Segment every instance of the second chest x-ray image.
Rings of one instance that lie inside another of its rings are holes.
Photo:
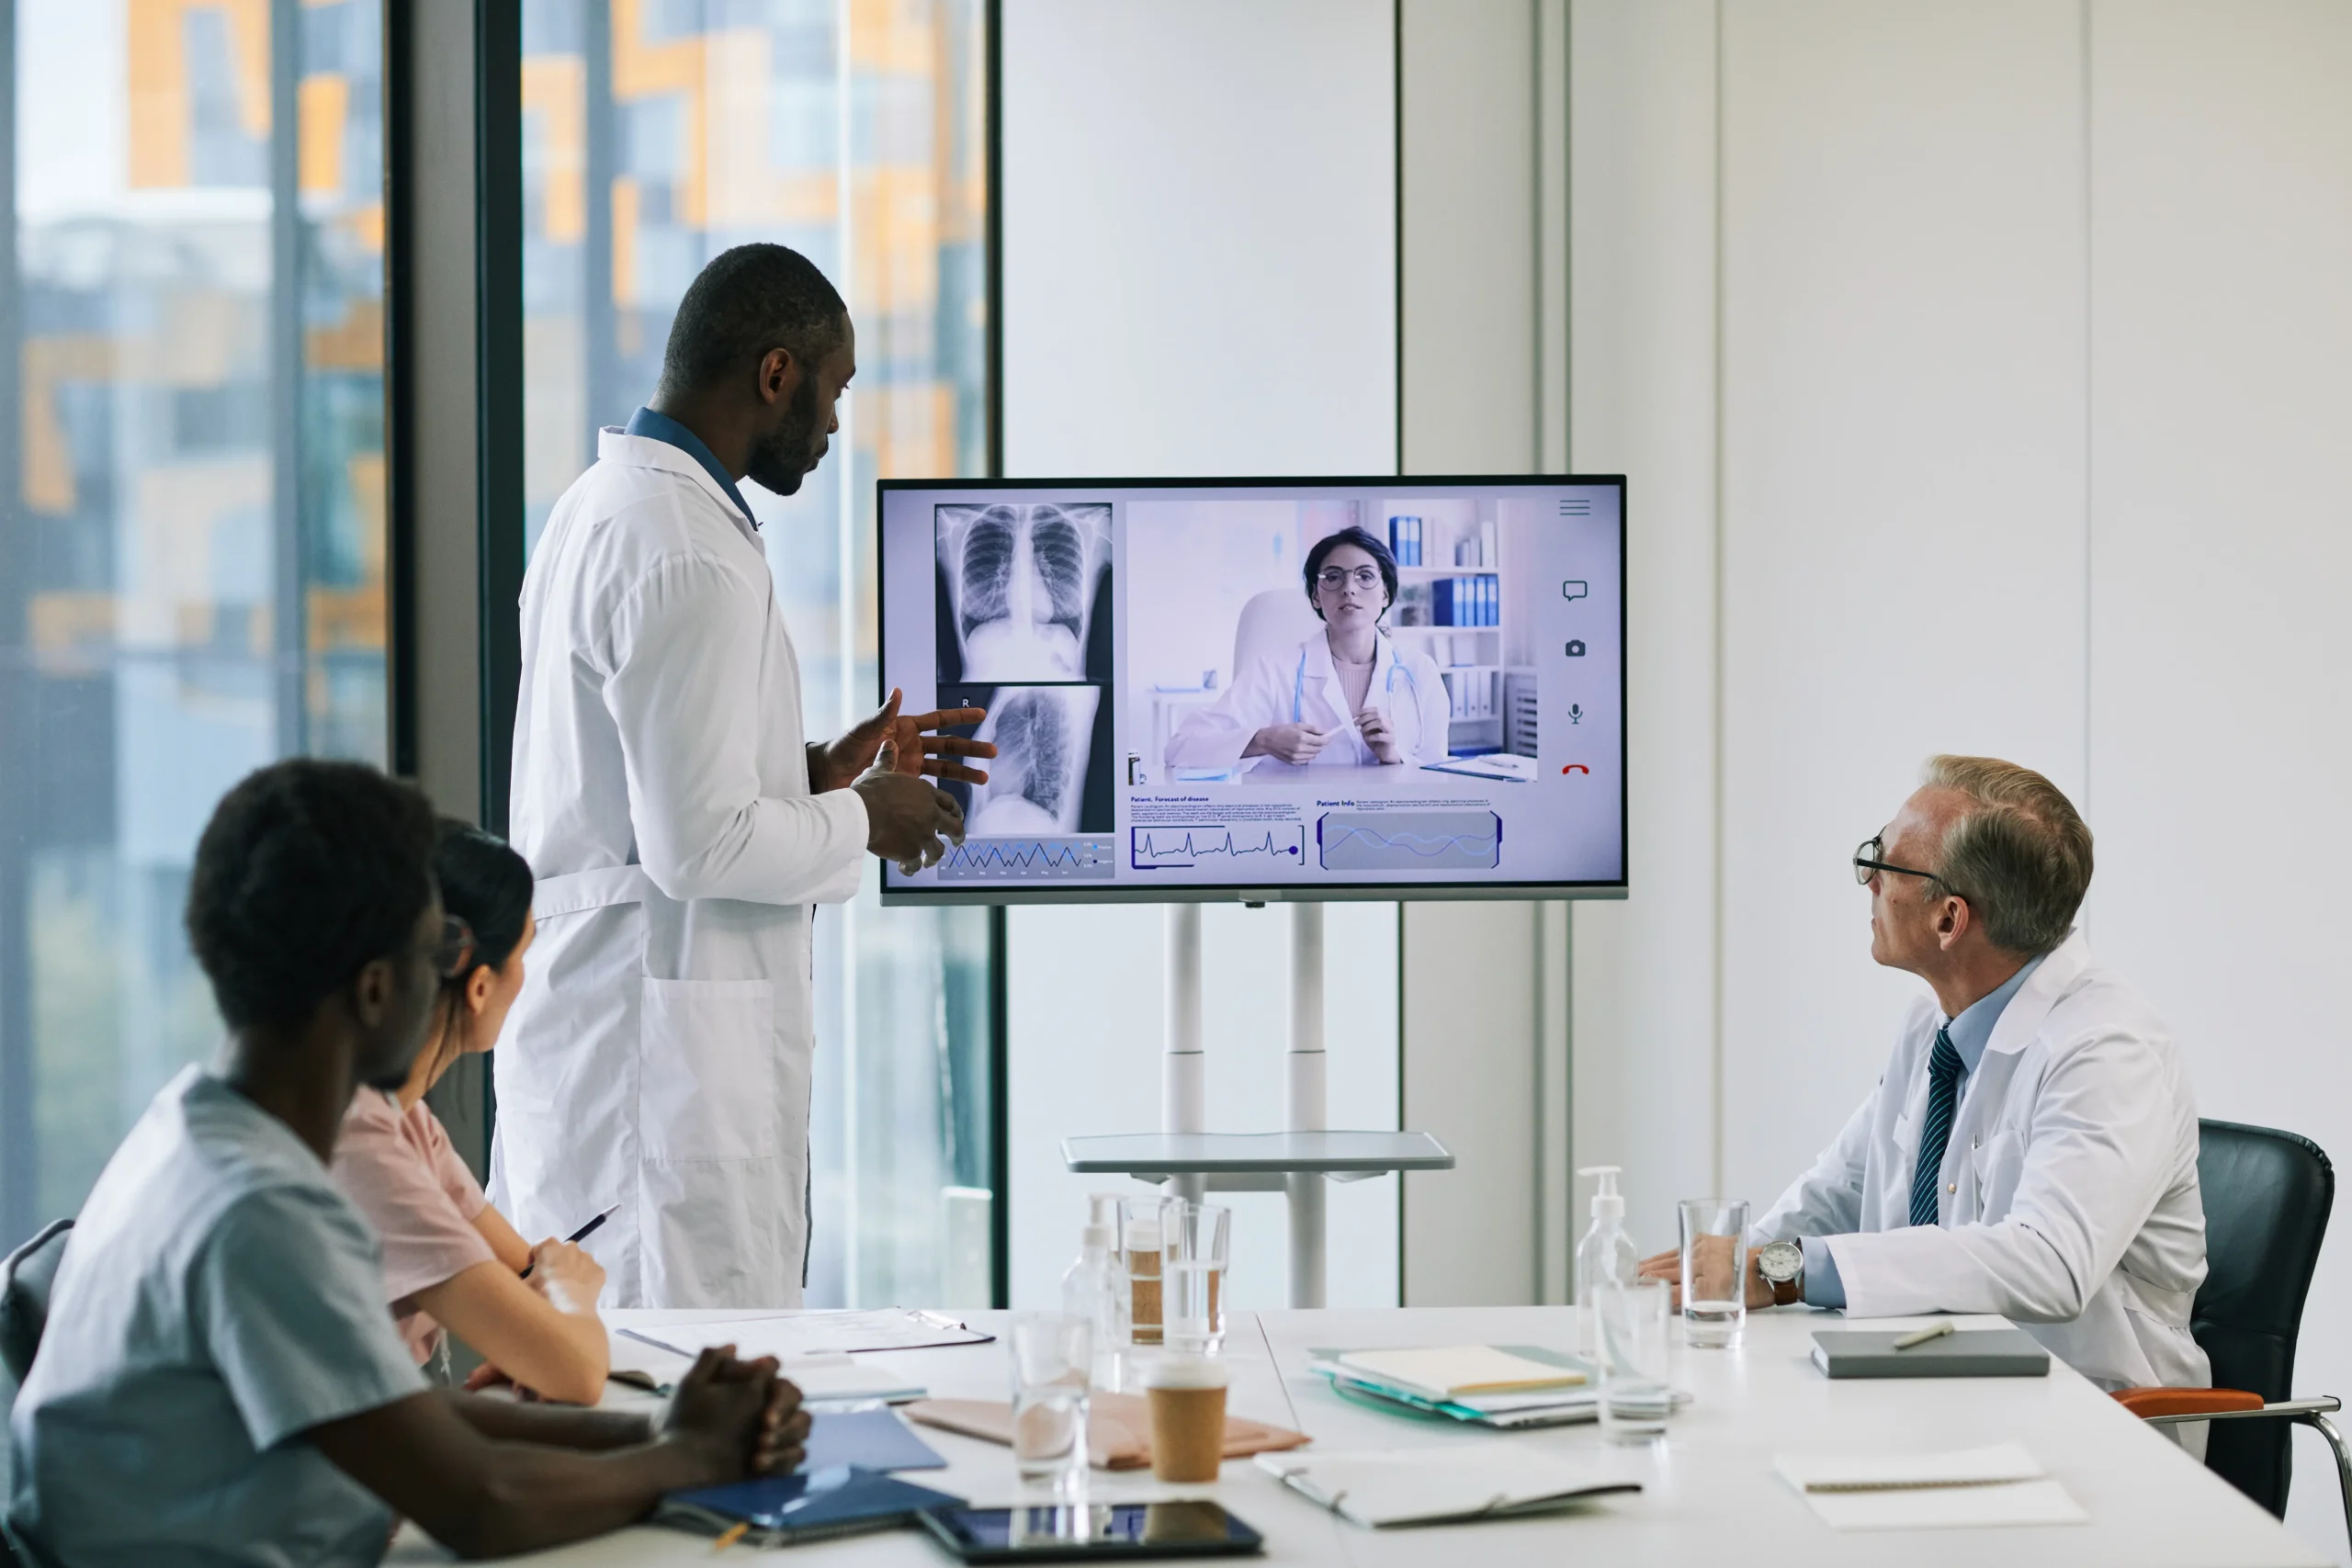
[[[937,677],[941,682],[1108,681],[1113,671],[1108,608],[1111,576],[1111,506],[1107,503],[939,505],[933,513],[938,569]]]
[[[968,733],[999,748],[986,784],[976,786],[952,781],[943,785],[964,807],[967,831],[976,838],[1110,831],[1114,815],[1112,724],[1114,710],[1101,688],[1090,685],[962,686],[940,687],[944,704],[986,709],[987,717]]]

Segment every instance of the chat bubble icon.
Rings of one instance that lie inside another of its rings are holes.
[[[1587,581],[1580,580],[1569,580],[1563,582],[1564,597],[1570,601],[1585,598],[1589,593],[1589,586]]]

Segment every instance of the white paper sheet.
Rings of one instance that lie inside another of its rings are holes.
[[[1836,1456],[1780,1455],[1775,1471],[1803,1495],[1824,1522],[1838,1529],[1939,1529],[2086,1523],[2086,1514],[2021,1444],[2008,1443],[1956,1451]]]
[[[846,1311],[817,1311],[631,1327],[623,1331],[634,1338],[692,1357],[707,1346],[735,1344],[738,1355],[746,1359],[772,1355],[785,1360],[868,1350],[904,1349],[983,1342],[991,1337],[968,1330],[960,1321],[939,1314],[893,1307]]]

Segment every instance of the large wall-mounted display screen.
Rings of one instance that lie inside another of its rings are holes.
[[[1617,477],[1429,479],[883,481],[879,488],[883,687],[903,687],[907,713],[969,705],[987,711],[971,733],[1000,750],[986,786],[949,785],[963,799],[968,839],[936,866],[911,875],[883,868],[886,903],[1611,896],[1625,890],[1624,482]]]

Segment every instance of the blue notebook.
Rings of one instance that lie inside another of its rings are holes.
[[[946,1468],[946,1461],[915,1434],[895,1412],[886,1407],[859,1410],[813,1412],[802,1470],[810,1472],[845,1466],[873,1472]]]
[[[743,1540],[755,1546],[783,1545],[889,1529],[909,1522],[921,1509],[962,1504],[962,1498],[887,1476],[843,1466],[670,1494],[653,1515],[655,1522],[714,1536],[742,1523],[750,1527]]]

